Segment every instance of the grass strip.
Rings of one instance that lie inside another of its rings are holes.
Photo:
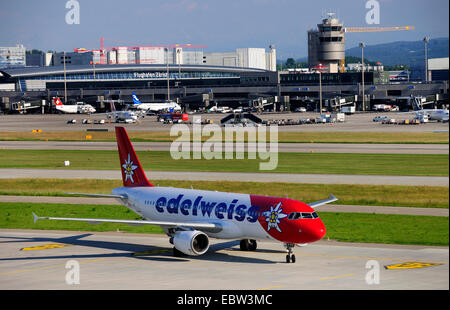
[[[310,132],[306,131],[290,132],[279,131],[278,135],[279,143],[363,143],[414,144],[438,144],[449,143],[449,132],[439,132],[435,133],[429,132],[385,132],[381,134],[377,132]],[[86,141],[86,135],[90,136],[89,141],[116,141],[114,130],[106,132],[68,131],[42,132],[0,132],[0,140],[17,141]],[[178,136],[170,136],[170,130],[168,126],[167,131],[129,131],[130,140],[137,142],[171,142],[178,138]],[[204,136],[201,141],[209,140],[210,136]],[[247,134],[245,138],[247,142]],[[222,134],[223,138],[226,135]]]
[[[275,183],[249,182],[214,181],[189,181],[167,180],[151,180],[154,185],[182,188],[193,188],[201,190],[211,190],[269,196],[287,197],[301,201],[310,202],[325,199],[332,192],[338,199],[337,204],[356,205],[434,208],[449,208],[449,187],[433,186],[372,185],[318,184]],[[122,186],[122,180],[80,179],[0,179],[0,195],[49,196],[64,196],[65,192],[70,192],[110,194],[111,189]]]
[[[326,238],[340,241],[353,242],[393,244],[406,244],[444,246],[449,246],[449,217],[370,214],[322,212],[318,213],[327,228]],[[94,225],[82,222],[40,220],[34,225],[32,214],[34,212],[39,216],[98,218],[131,219],[140,219],[137,215],[123,206],[109,205],[68,205],[60,204],[0,203],[0,228],[22,229],[64,230],[79,231],[119,231],[138,233],[163,233],[160,227],[149,225],[135,227],[122,224],[105,223]]]
[[[260,163],[270,161],[257,159],[191,159],[172,159],[170,151],[137,151],[141,163],[145,170],[223,172],[255,172],[321,174],[389,175],[416,176],[449,176],[449,154],[354,154],[332,153],[278,153],[278,164],[275,170],[260,170]],[[0,168],[82,169],[103,170],[116,170],[120,169],[117,151],[91,150],[0,150]],[[70,161],[70,167],[64,167],[64,161]]]
[[[318,212],[324,223],[327,229],[327,237],[334,240],[345,242],[379,243],[386,244],[403,244],[418,245],[449,246],[449,217],[416,216],[408,215],[363,214],[361,213],[342,213]]]

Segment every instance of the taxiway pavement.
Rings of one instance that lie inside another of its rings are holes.
[[[449,154],[449,144],[373,144],[351,143],[277,143],[278,152],[294,152],[309,153],[313,152],[320,153],[354,153],[377,154]],[[0,141],[0,148],[7,149],[34,150],[117,150],[117,142],[74,142],[52,141]],[[170,151],[171,146],[171,142],[132,142],[136,151]],[[236,143],[233,147],[237,148],[242,146],[246,151],[250,145],[257,151],[258,144],[248,144]],[[197,148],[192,147],[191,151],[202,151],[201,147]],[[226,149],[223,145],[221,149]]]
[[[195,172],[173,171],[145,171],[146,175],[153,180],[175,180],[198,181],[225,181],[260,182],[306,183],[311,184],[361,184],[384,185],[439,186],[449,186],[449,177],[417,176],[393,176],[371,175],[350,175],[316,174],[265,173],[214,172]],[[19,178],[47,178],[70,179],[113,179],[117,180],[122,178],[120,170],[92,170],[58,169],[22,169],[2,168],[0,171],[0,178],[6,179]]]
[[[303,247],[295,247],[297,262],[289,265],[285,261],[285,251],[281,243],[271,242],[258,242],[258,250],[246,252],[240,251],[238,241],[223,242],[219,240],[211,240],[211,248],[205,255],[197,257],[174,257],[167,236],[116,232],[104,233],[0,229],[0,290],[54,290],[92,289],[187,290],[379,290],[449,290],[449,247],[410,246],[371,244],[341,243],[325,240]],[[79,284],[69,284],[73,280],[74,262],[79,268]],[[377,272],[378,278],[373,278],[373,272]],[[393,264],[395,269],[385,269]]]
[[[84,131],[90,129],[107,129],[112,132],[118,124],[110,122],[104,115],[98,114],[87,115],[79,114],[65,114],[61,115],[49,114],[42,115],[38,114],[27,114],[25,115],[0,115],[0,132],[17,131],[30,131],[34,129],[40,129],[44,131]],[[314,131],[321,132],[342,131],[389,132],[423,132],[448,131],[449,127],[449,123],[435,122],[431,122],[419,125],[385,125],[378,122],[372,122],[373,118],[378,115],[385,115],[396,120],[407,119],[411,119],[414,117],[413,113],[403,113],[392,112],[388,113],[361,113],[345,116],[345,122],[339,123],[313,124],[282,126],[278,126],[278,131]],[[120,126],[125,126],[128,131],[170,131],[171,125],[156,121],[156,116],[148,116],[134,124],[125,124],[121,123]],[[309,113],[273,113],[255,114],[263,120],[285,120],[289,119],[296,120],[309,118],[314,119],[318,117],[318,113],[307,112]],[[194,117],[200,118],[203,120],[210,120],[215,124],[220,124],[220,120],[228,115],[222,114],[211,113],[205,114],[189,115],[189,121],[193,121]],[[94,122],[102,119],[107,121],[105,124],[94,124]],[[83,119],[88,119],[92,121],[92,124],[82,124]],[[67,124],[67,120],[77,120],[76,124]]]

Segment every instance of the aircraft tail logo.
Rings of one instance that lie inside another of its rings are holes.
[[[123,184],[126,187],[131,187],[146,186],[150,187],[153,186],[148,180],[141,165],[133,147],[125,130],[123,127],[117,127],[115,128],[118,147],[121,169]]]
[[[53,101],[55,105],[56,106],[61,106],[63,105],[59,97],[55,97],[54,99],[53,97]]]
[[[133,92],[132,93],[133,103],[136,105],[138,105],[142,103],[138,98],[136,94]]]

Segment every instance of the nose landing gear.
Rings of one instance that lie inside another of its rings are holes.
[[[286,247],[288,255],[287,253],[286,258],[286,263],[295,263],[296,261],[295,253],[294,255],[293,253],[293,249],[295,246],[295,244],[291,243],[285,243],[284,246]]]

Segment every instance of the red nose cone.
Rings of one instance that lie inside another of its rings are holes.
[[[316,230],[315,228],[314,234],[317,239],[317,240],[321,240],[326,234],[326,230],[325,226],[321,220],[320,219],[316,219],[321,223],[319,225],[318,223]]]
[[[325,226],[322,221],[318,218],[317,219],[311,220],[304,220],[301,226],[302,235],[305,243],[311,243],[320,240],[324,237],[326,233],[326,229]]]

